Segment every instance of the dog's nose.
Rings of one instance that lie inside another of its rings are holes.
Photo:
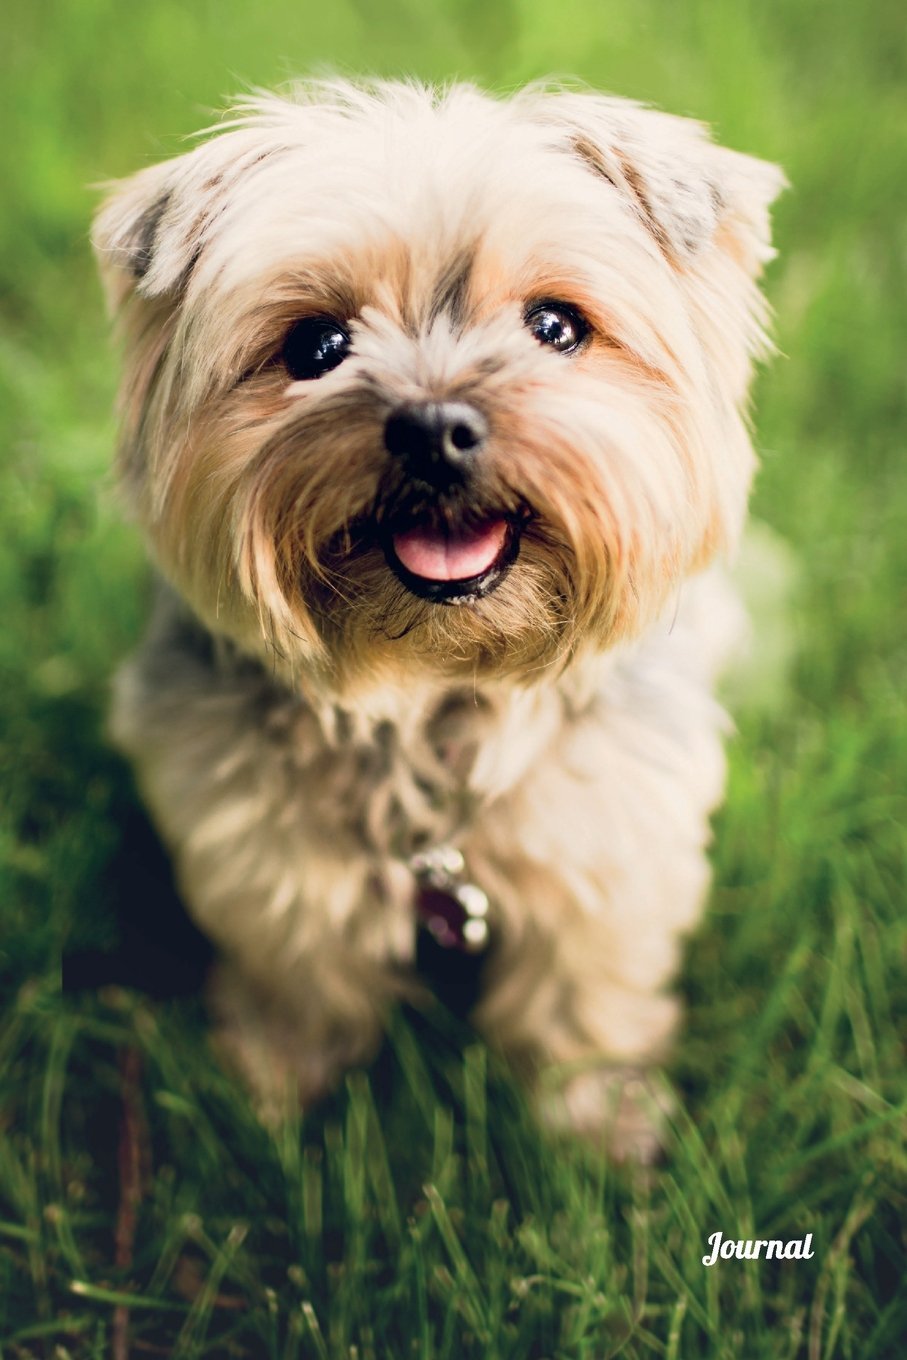
[[[398,408],[388,417],[384,431],[385,446],[390,453],[405,460],[411,472],[429,481],[448,480],[451,476],[464,473],[480,450],[488,434],[487,422],[478,410],[465,402],[426,402]]]

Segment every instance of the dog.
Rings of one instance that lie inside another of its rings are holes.
[[[751,368],[770,351],[759,275],[771,255],[768,207],[785,182],[779,168],[714,144],[700,123],[587,91],[530,87],[502,100],[467,85],[325,81],[249,98],[189,151],[114,186],[95,221],[94,248],[125,346],[118,473],[125,500],[147,541],[161,584],[147,640],[117,676],[111,726],[172,857],[185,903],[221,953],[211,1001],[229,1046],[261,1093],[290,1087],[307,1106],[374,1053],[394,1002],[424,996],[416,940],[482,959],[481,989],[469,1019],[526,1077],[550,1118],[608,1138],[615,1155],[650,1155],[655,1121],[645,1076],[665,1055],[679,1012],[670,988],[682,939],[698,921],[708,886],[709,817],[723,794],[726,717],[712,691],[741,628],[741,608],[719,565],[740,537],[755,460],[746,419]]]

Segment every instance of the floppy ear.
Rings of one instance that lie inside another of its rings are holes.
[[[274,150],[262,147],[260,138],[253,129],[226,125],[223,131],[180,156],[150,167],[114,185],[96,217],[91,237],[110,304],[115,311],[131,294],[148,299],[178,298],[189,282],[194,267],[232,186],[249,170]]]
[[[595,172],[614,185],[672,263],[679,267],[690,264],[713,242],[728,248],[752,278],[772,256],[768,207],[787,182],[778,166],[714,145],[702,123],[642,107],[626,100],[590,94],[565,93],[547,96],[550,113],[562,127],[574,151]]]
[[[177,291],[180,280],[191,266],[194,247],[178,190],[182,179],[180,158],[150,167],[114,185],[95,218],[91,239],[111,309],[115,310],[134,292],[150,299]]]
[[[120,392],[121,435],[118,455],[121,477],[128,496],[137,502],[145,487],[148,407],[152,392],[166,394],[165,363],[172,337],[179,321],[181,301],[213,219],[221,204],[223,172],[217,168],[227,137],[201,145],[182,156],[151,166],[112,186],[94,221],[92,240],[110,311],[116,315],[125,346],[124,369]]]

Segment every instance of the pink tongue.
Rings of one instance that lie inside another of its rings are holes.
[[[393,546],[398,559],[405,568],[414,575],[433,581],[453,581],[464,580],[483,574],[493,565],[503,549],[507,531],[507,522],[503,519],[493,519],[477,530],[446,531],[442,528],[434,529],[418,527],[393,535]]]

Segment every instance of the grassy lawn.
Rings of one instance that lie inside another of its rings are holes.
[[[905,947],[907,477],[904,362],[907,351],[907,33],[898,1],[690,0],[336,0],[330,5],[47,0],[12,12],[4,26],[0,342],[0,788],[0,1357],[107,1357],[127,1354],[329,1360],[669,1357],[679,1360],[876,1360],[907,1354]],[[146,606],[146,573],[134,534],[120,523],[108,477],[116,368],[86,241],[96,182],[172,152],[237,87],[325,68],[474,78],[503,88],[554,71],[712,121],[722,141],[783,163],[794,186],[776,211],[779,258],[768,274],[782,356],[756,386],[761,473],[754,511],[792,545],[797,562],[793,674],[772,704],[740,713],[727,804],[716,822],[716,881],[709,918],[689,944],[680,985],[690,1016],[666,1077],[680,1096],[665,1159],[650,1173],[610,1167],[599,1154],[544,1140],[496,1063],[470,1033],[439,1015],[399,1017],[374,1071],[354,1074],[331,1104],[273,1137],[257,1124],[244,1097],[212,1061],[193,984],[202,961],[188,936],[150,996],[126,986],[151,949],[135,924],[170,900],[165,867],[147,846],[128,778],[102,739],[108,675],[139,634]],[[737,1238],[814,1236],[810,1261],[700,1263],[713,1231]],[[82,978],[109,984],[60,992],[63,951],[91,961]]]

